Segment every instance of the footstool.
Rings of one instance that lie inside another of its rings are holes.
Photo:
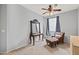
[[[48,46],[53,47],[57,45],[58,39],[54,37],[49,37],[51,38],[47,38],[46,41]]]

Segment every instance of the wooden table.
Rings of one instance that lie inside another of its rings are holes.
[[[38,36],[39,36],[39,41],[40,39],[41,34],[42,36],[42,41],[44,36],[43,33],[33,33],[30,37],[30,43],[31,45],[32,41],[31,37],[33,37],[33,45],[35,45],[35,37]]]
[[[79,55],[79,36],[71,36],[70,39],[70,44],[71,54],[75,55]]]
[[[47,38],[46,41],[48,46],[52,47],[57,45],[58,39],[54,37],[49,37],[51,38]]]

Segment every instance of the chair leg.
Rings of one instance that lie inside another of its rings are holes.
[[[39,36],[39,41],[40,39],[40,34]]]
[[[57,44],[57,42],[55,42],[55,47]]]

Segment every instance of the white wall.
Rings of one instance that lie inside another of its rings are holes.
[[[7,45],[6,34],[6,20],[7,22],[6,17],[6,5],[1,5],[0,3],[0,53],[4,53],[6,50],[6,46],[7,48],[6,43]]]
[[[51,16],[52,17],[49,17],[50,18],[57,16],[59,16],[61,29],[62,32],[65,32],[65,40],[64,41],[69,43],[70,39],[69,41],[70,37],[70,35],[78,35],[78,11],[77,10],[74,10],[70,11],[63,13]],[[44,18],[49,18],[47,17]],[[45,21],[46,21],[46,20],[45,19]]]
[[[41,26],[42,25],[43,17],[27,9],[20,5],[7,5],[7,50],[11,50],[21,47],[28,45],[29,41],[30,25],[29,22],[30,24],[30,20],[33,20],[35,18],[41,22]]]

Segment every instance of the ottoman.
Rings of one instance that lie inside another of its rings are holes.
[[[49,37],[51,38],[47,38],[46,41],[48,46],[53,47],[57,45],[58,39],[54,37]]]

